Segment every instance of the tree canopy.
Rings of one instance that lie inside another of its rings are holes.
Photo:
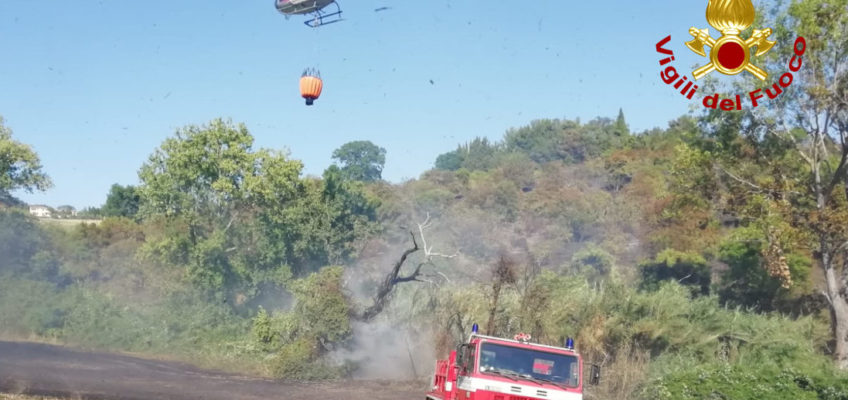
[[[52,186],[51,180],[43,171],[38,155],[27,145],[14,140],[10,129],[4,125],[4,120],[0,116],[0,194],[18,190],[23,190],[29,192],[46,190]]]
[[[385,163],[386,150],[369,141],[353,141],[345,144],[333,151],[332,158],[341,164],[341,171],[343,176],[347,179],[358,181],[369,182],[380,180]]]
[[[356,241],[367,234],[375,216],[376,202],[365,195],[359,187],[336,178],[338,172],[329,172],[324,180],[301,179],[302,162],[288,159],[283,153],[265,149],[253,149],[253,138],[244,125],[237,125],[218,119],[205,126],[189,126],[179,130],[174,137],[165,140],[138,172],[141,183],[137,190],[141,205],[139,215],[146,221],[160,221],[164,228],[151,233],[146,248],[148,253],[165,262],[184,266],[190,279],[214,291],[229,288],[258,288],[266,282],[282,284],[276,277],[307,273],[328,264],[342,262],[355,254]]]
[[[848,267],[848,232],[845,228],[848,217],[848,147],[848,40],[848,1],[794,1],[767,16],[777,28],[777,37],[782,45],[765,61],[770,71],[786,71],[788,60],[795,60],[791,87],[767,106],[731,113],[713,110],[702,115],[702,138],[679,148],[681,156],[674,165],[678,171],[688,171],[689,200],[702,209],[734,216],[744,221],[748,240],[757,240],[746,249],[731,245],[725,246],[723,252],[755,262],[770,276],[780,281],[780,289],[761,281],[761,274],[741,271],[737,260],[729,260],[737,286],[731,292],[752,284],[750,294],[773,298],[756,300],[756,304],[766,308],[804,285],[810,266],[819,267],[825,283],[822,293],[829,307],[835,342],[834,357],[841,368],[848,369]],[[781,75],[773,73],[768,84],[775,84]],[[749,253],[752,248],[758,250],[756,258]]]
[[[130,185],[124,186],[117,184],[112,184],[105,203],[100,210],[103,216],[112,217],[121,217],[134,218],[139,211],[140,201],[140,196],[137,191],[136,187]]]

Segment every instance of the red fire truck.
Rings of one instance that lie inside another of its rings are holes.
[[[567,338],[564,348],[531,343],[529,335],[519,334],[513,339],[505,339],[478,334],[478,327],[475,323],[468,341],[451,351],[448,359],[437,361],[432,389],[425,397],[429,400],[583,400],[583,365],[581,357],[574,349],[573,339]],[[597,384],[600,374],[600,367],[592,365],[590,383]]]

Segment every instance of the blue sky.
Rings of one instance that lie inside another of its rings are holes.
[[[0,112],[17,140],[32,145],[56,186],[45,193],[15,193],[26,202],[81,207],[102,205],[111,183],[137,184],[137,170],[156,147],[179,127],[222,117],[245,123],[256,138],[256,146],[290,150],[291,157],[303,160],[306,174],[320,174],[331,162],[331,151],[350,140],[370,140],[388,150],[384,178],[394,182],[415,177],[432,166],[437,156],[478,135],[500,140],[506,130],[539,118],[614,117],[622,107],[633,131],[665,126],[669,120],[688,111],[689,103],[661,81],[655,43],[670,33],[677,65],[690,75],[688,68],[701,60],[683,47],[689,26],[707,27],[704,15],[706,0],[587,1],[377,0],[340,0],[346,21],[316,29],[307,28],[298,15],[287,20],[276,11],[271,0],[34,1],[1,0],[0,15]],[[314,107],[305,107],[296,87],[303,68],[317,65],[325,81],[324,92]]]

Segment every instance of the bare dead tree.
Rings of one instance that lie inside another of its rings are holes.
[[[492,291],[493,297],[487,325],[487,334],[491,335],[495,333],[495,318],[500,295],[503,285],[512,284],[516,283],[515,263],[505,255],[503,253],[497,262],[493,267],[493,275]]]
[[[433,246],[428,246],[425,234],[425,230],[431,226],[432,222],[428,213],[425,221],[418,224],[418,234],[422,243],[420,248],[416,238],[415,232],[409,231],[412,240],[413,246],[403,252],[398,260],[394,265],[391,271],[386,276],[379,287],[373,304],[355,317],[358,321],[369,322],[383,311],[391,296],[396,286],[401,283],[417,281],[433,283],[422,275],[422,268],[426,265],[431,265],[434,257],[444,258],[449,259],[457,256],[458,252],[451,255],[444,254],[433,251]],[[423,250],[424,254],[423,258],[416,266],[412,273],[405,276],[400,275],[401,270],[410,255],[419,251]]]

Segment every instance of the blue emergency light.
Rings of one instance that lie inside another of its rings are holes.
[[[477,334],[478,332],[478,328],[479,328],[477,323],[474,323],[472,327],[472,332],[473,334]]]
[[[569,337],[566,341],[565,348],[573,350],[574,348],[574,341],[573,339]]]

